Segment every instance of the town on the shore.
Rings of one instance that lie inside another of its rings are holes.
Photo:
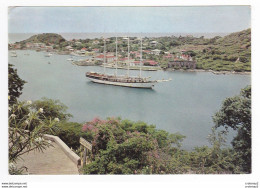
[[[52,43],[47,44],[42,42],[27,42],[23,45],[21,42],[9,44],[9,50],[35,50],[38,52],[46,52],[46,57],[50,56],[53,52],[62,55],[69,55],[72,57],[67,59],[69,61],[73,61],[74,64],[79,65],[85,66],[90,65],[102,65],[105,59],[106,61],[106,66],[111,68],[115,67],[116,61],[116,56],[115,52],[108,49],[106,53],[106,57],[104,58],[104,49],[102,49],[104,44],[103,39],[98,39],[92,40],[92,44],[95,48],[89,47],[90,48],[84,47],[80,48],[84,44],[81,39],[75,39],[67,41],[66,47],[61,49],[57,49],[56,44]],[[170,52],[157,49],[158,42],[155,40],[148,41],[143,45],[150,45],[155,49],[148,50],[146,49],[142,50],[143,55],[142,65],[144,70],[160,70],[161,68],[159,61],[162,59],[166,62],[168,62],[168,67],[179,68],[183,68],[196,69],[196,61],[194,61],[191,55],[187,54],[185,49],[180,50],[180,52],[173,54]],[[124,68],[129,65],[131,69],[139,68],[140,64],[140,57],[141,59],[140,49],[132,50],[129,53],[129,59],[127,52],[123,47],[121,51],[118,51],[118,57],[117,62],[118,68]],[[141,40],[135,37],[131,37],[131,43],[136,44]],[[118,41],[118,45],[123,45],[127,42],[127,38],[123,37],[121,41]],[[105,42],[110,43],[114,38],[107,38]],[[83,57],[79,60],[73,59],[73,56]]]
[[[66,40],[61,35],[52,33],[46,33],[35,35],[23,41],[8,44],[8,49],[12,51],[19,50],[35,50],[44,52],[46,57],[50,57],[54,53],[62,55],[71,55],[67,60],[76,65],[83,66],[106,66],[110,68],[120,68],[124,69],[128,67],[131,69],[139,69],[140,65],[145,70],[162,70],[202,70],[218,72],[251,72],[251,28],[237,33],[232,33],[224,37],[217,36],[213,38],[195,37],[188,35],[184,36],[146,37],[142,38],[143,46],[141,55],[140,38],[136,37],[129,37],[130,48],[128,50],[128,37],[118,37],[117,43],[118,47],[116,51],[116,37],[110,37],[106,38],[106,50],[104,58],[104,38],[84,39],[76,39]],[[14,58],[18,54],[12,54]]]

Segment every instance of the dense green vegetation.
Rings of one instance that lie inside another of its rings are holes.
[[[213,120],[215,124],[208,139],[212,146],[200,146],[196,147],[191,151],[184,150],[180,147],[185,136],[177,133],[171,134],[163,130],[159,130],[153,125],[149,125],[144,122],[135,122],[118,118],[108,118],[104,120],[95,117],[91,122],[82,123],[70,122],[68,118],[72,116],[66,112],[66,106],[59,101],[43,98],[42,100],[22,102],[19,101],[11,102],[10,99],[18,97],[16,92],[9,92],[10,97],[9,102],[9,152],[10,174],[18,174],[22,173],[23,169],[17,169],[14,164],[22,154],[34,150],[43,150],[51,145],[42,138],[43,134],[53,134],[58,136],[70,147],[77,153],[79,153],[79,138],[82,137],[92,143],[92,152],[90,156],[91,162],[86,165],[81,169],[84,174],[175,174],[192,173],[196,174],[251,173],[251,85],[241,90],[240,94],[236,96],[228,98],[224,101],[220,110],[214,115]],[[225,137],[227,132],[230,128],[238,131],[232,142],[232,147],[227,147]],[[10,83],[15,89],[17,84],[22,88],[23,84],[15,71],[9,74],[9,79],[14,76],[16,81]],[[222,127],[226,128],[219,130]]]
[[[216,127],[225,127],[226,131],[229,128],[237,130],[237,134],[234,138],[232,142],[233,147],[235,152],[236,152],[235,159],[237,166],[239,166],[241,171],[250,172],[251,170],[251,85],[241,91],[240,95],[233,97],[228,98],[224,101],[220,111],[215,114],[214,119]]]
[[[67,107],[68,106],[66,106],[58,100],[54,100],[46,98],[42,98],[41,100],[37,100],[33,102],[32,107],[33,108],[36,110],[38,110],[41,108],[45,109],[44,110],[42,114],[41,112],[40,118],[44,118],[51,119],[57,118],[61,121],[65,121],[69,119],[72,115],[68,113],[66,113]]]
[[[34,35],[27,39],[20,42],[22,44],[26,44],[27,42],[34,43],[43,43],[47,45],[54,44],[59,45],[61,43],[66,41],[61,35],[53,33],[42,33],[44,34],[40,34]]]
[[[192,151],[186,151],[181,149],[181,143],[185,136],[178,134],[170,134],[165,131],[156,129],[155,126],[148,125],[143,122],[132,122],[128,120],[112,119],[110,118],[106,120],[95,119],[83,125],[83,130],[86,131],[92,132],[93,136],[92,142],[93,146],[92,162],[84,167],[83,172],[87,174],[170,174],[193,173],[235,173],[235,168],[232,159],[233,153],[231,149],[222,149],[221,147],[224,141],[222,134],[217,135],[213,132],[210,139],[213,143],[213,147],[209,147],[205,146],[201,147],[197,147]]]
[[[208,69],[219,71],[224,71],[222,70],[239,72],[244,71],[251,71],[251,28],[243,31],[231,34],[222,38],[214,38],[210,43],[203,47],[202,51],[199,51],[196,56],[197,64],[197,68]]]
[[[247,29],[242,31],[230,34],[224,37],[217,36],[213,38],[208,39],[203,37],[182,36],[176,37],[161,37],[152,40],[156,40],[159,42],[157,46],[152,47],[150,46],[145,49],[154,49],[156,48],[164,51],[168,51],[173,54],[177,54],[181,52],[181,50],[185,50],[184,54],[188,54],[192,56],[196,60],[197,64],[197,69],[211,70],[218,71],[234,71],[238,72],[251,71],[251,29]],[[156,58],[163,59],[160,56]],[[163,61],[158,60],[162,63]]]
[[[175,148],[179,148],[181,142],[184,136],[177,134],[169,134],[168,132],[161,130],[156,130],[154,126],[149,126],[143,122],[132,122],[128,120],[122,120],[113,118],[109,118],[106,120],[101,120],[97,118],[83,125],[83,131],[87,131],[92,133],[93,138],[91,139],[93,148],[92,155],[92,162],[84,168],[84,173],[91,174],[126,174],[167,173],[171,173],[170,158],[169,152]],[[173,143],[174,147],[170,147]]]
[[[9,104],[13,104],[17,102],[17,99],[22,93],[23,86],[26,82],[20,78],[17,74],[17,70],[13,68],[13,66],[12,64],[8,64],[8,88]]]

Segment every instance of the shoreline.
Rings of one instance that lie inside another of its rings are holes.
[[[212,70],[196,69],[185,69],[187,70],[181,69],[176,69],[168,68],[164,69],[160,67],[160,69],[154,70],[156,68],[152,67],[150,70],[148,69],[143,69],[143,71],[159,71],[159,70],[173,72],[171,71],[189,72],[209,72],[218,75],[232,74],[245,75],[251,75],[251,71],[249,72],[244,72],[246,71],[241,72],[231,71],[216,71]],[[99,66],[101,65],[96,65],[93,63],[88,62],[88,63],[77,61],[75,61],[71,63],[77,66]],[[63,52],[62,52],[53,51],[49,53],[51,53],[59,55],[70,55]],[[14,50],[12,49],[8,49],[8,51],[17,51],[17,50],[21,51],[25,51],[30,50],[34,51],[36,50],[28,49],[18,49]],[[139,68],[133,68],[129,70],[139,70]],[[115,67],[109,67],[109,66],[105,68],[111,68],[113,69]],[[120,69],[125,69],[122,67],[117,67]],[[42,52],[47,52],[45,51],[39,51]]]
[[[209,72],[213,74],[220,75],[231,74],[246,75],[251,75],[251,72],[243,72],[227,71],[216,71],[212,70],[196,69],[186,69],[188,70],[180,69],[165,69],[162,71],[167,71],[171,72],[175,71],[186,72]]]

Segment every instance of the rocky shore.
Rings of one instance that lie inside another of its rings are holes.
[[[72,63],[72,64],[80,66],[99,66],[97,63],[88,61],[75,61],[73,62]]]
[[[244,72],[228,71],[215,71],[211,70],[195,69],[186,69],[188,70],[180,69],[171,69],[167,68],[169,69],[164,69],[164,71],[174,71],[189,72],[210,72],[214,74],[232,74],[247,75],[251,75],[251,72]]]

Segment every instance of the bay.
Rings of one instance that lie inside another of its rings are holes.
[[[71,56],[54,54],[50,57],[45,57],[43,52],[28,51],[20,50],[17,53],[18,57],[11,57],[9,52],[9,63],[14,64],[18,71],[18,75],[27,82],[24,86],[23,93],[20,98],[22,100],[37,100],[43,97],[54,99],[58,99],[68,107],[68,112],[74,116],[71,121],[83,122],[91,120],[96,117],[104,118],[109,117],[119,117],[136,121],[143,121],[154,125],[158,128],[174,133],[178,132],[186,136],[186,138],[183,143],[183,148],[190,150],[196,146],[209,145],[207,138],[211,131],[213,125],[212,116],[220,109],[222,102],[226,97],[230,97],[239,94],[240,90],[251,83],[251,75],[245,75],[230,74],[224,75],[217,75],[207,72],[186,72],[176,71],[172,72],[164,71],[147,71],[143,72],[143,76],[149,76],[153,79],[165,79],[172,78],[172,81],[157,84],[153,90],[147,89],[140,89],[120,87],[97,84],[88,81],[85,76],[85,72],[90,71],[103,71],[103,67],[89,67],[72,65],[70,61],[66,61]],[[236,132],[232,131],[228,136],[228,142],[229,144]],[[138,75],[139,71],[130,71],[130,75]],[[114,74],[114,69],[107,69],[107,72]],[[125,70],[119,70],[119,74],[126,74]],[[27,53],[31,55],[23,55]],[[79,59],[84,57],[78,57]]]

